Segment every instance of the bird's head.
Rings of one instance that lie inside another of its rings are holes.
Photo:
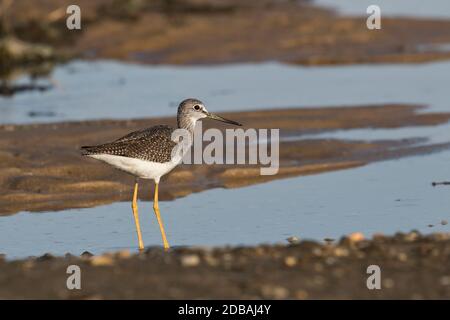
[[[209,112],[201,101],[197,99],[189,98],[190,99],[183,100],[180,104],[178,108],[178,118],[179,126],[182,127],[180,122],[187,121],[191,122],[193,125],[198,120],[204,118],[208,118],[230,124],[241,126],[241,124],[237,122],[230,120],[224,118]]]

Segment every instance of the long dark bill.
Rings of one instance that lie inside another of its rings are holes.
[[[222,117],[211,113],[207,113],[207,117],[214,120],[220,121],[225,123],[232,124],[237,126],[241,126],[243,125],[239,123],[232,120],[226,119]]]

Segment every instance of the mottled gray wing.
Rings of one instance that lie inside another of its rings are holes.
[[[130,133],[112,142],[96,146],[90,146],[82,147],[83,155],[107,154],[134,158],[161,163],[170,161],[171,157],[172,151],[176,144],[171,140],[171,136],[174,129],[169,126],[161,125],[156,126]]]

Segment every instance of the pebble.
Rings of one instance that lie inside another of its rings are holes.
[[[334,265],[337,261],[337,259],[333,257],[327,257],[325,260],[325,262],[326,264],[332,266],[330,265]]]
[[[440,284],[443,286],[450,286],[450,276],[444,276],[440,278]]]
[[[284,260],[284,264],[288,267],[292,267],[296,265],[297,263],[297,259],[295,257],[291,256],[286,256]]]
[[[351,233],[348,237],[348,239],[352,242],[357,242],[361,241],[365,239],[364,235],[360,232],[354,232],[356,233]]]
[[[128,250],[122,250],[116,253],[116,257],[120,259],[126,259],[130,257],[131,255],[130,251]]]
[[[68,253],[67,253],[64,255],[65,259],[70,259],[75,257],[71,254],[69,253]]]
[[[448,221],[446,220],[442,220],[441,223],[441,225],[447,225],[448,223]]]
[[[450,240],[450,233],[432,233],[434,234],[430,235],[430,238],[434,240],[441,241],[446,240]]]
[[[307,291],[303,290],[297,290],[295,294],[295,298],[301,300],[303,300],[307,299],[309,295]]]
[[[404,240],[409,241],[414,241],[418,239],[420,234],[418,232],[414,231],[413,231],[411,232],[410,232],[405,235],[404,236]]]
[[[30,269],[34,267],[34,262],[32,260],[29,260],[25,261],[22,265],[22,269],[26,270]]]
[[[113,258],[109,255],[103,255],[99,256],[96,256],[92,257],[90,261],[92,266],[110,266],[114,264],[114,262]]]
[[[199,265],[200,263],[200,259],[198,255],[194,254],[188,254],[190,255],[185,255],[181,257],[181,262],[182,266],[187,267],[194,267]]]
[[[299,238],[295,236],[291,236],[292,237],[288,237],[286,240],[289,242],[287,243],[293,244],[297,244],[301,241],[300,240]]]
[[[53,255],[49,253],[45,253],[45,254],[35,259],[38,261],[47,261],[53,259],[54,257]]]
[[[264,248],[262,247],[256,247],[255,250],[255,255],[258,256],[263,256],[265,252]]]
[[[382,240],[386,238],[386,236],[382,233],[374,233],[376,234],[372,234],[374,235],[372,236],[374,240]]]
[[[10,132],[15,131],[15,127],[12,125],[6,125],[2,127],[4,128],[3,129],[6,131]]]
[[[87,251],[84,251],[80,256],[83,258],[90,258],[95,255],[93,255],[93,254]]]
[[[340,257],[347,257],[349,254],[349,250],[345,248],[341,247],[336,247],[333,252],[335,256]]]
[[[284,299],[288,297],[289,293],[289,292],[286,288],[279,286],[263,286],[262,289],[262,294],[266,297],[273,299]]]
[[[400,252],[402,253],[399,253],[397,257],[398,259],[399,260],[403,262],[406,262],[408,259],[408,257],[406,253]]]
[[[322,252],[321,248],[317,247],[315,248],[313,248],[312,253],[313,255],[318,256],[322,256]]]
[[[205,262],[209,265],[214,267],[219,265],[219,261],[214,256],[210,254],[206,254],[204,257]]]

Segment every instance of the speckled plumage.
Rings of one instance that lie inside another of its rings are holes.
[[[158,125],[142,130],[132,132],[112,142],[96,146],[86,146],[82,147],[82,155],[91,155],[104,154],[120,156],[134,158],[142,160],[163,163],[171,161],[171,153],[176,144],[171,139],[172,132],[176,129],[166,125]]]
[[[130,133],[112,142],[94,146],[86,146],[82,147],[82,154],[107,163],[121,170],[129,173],[137,177],[148,179],[153,179],[158,183],[161,177],[172,170],[177,165],[181,162],[183,156],[192,143],[193,132],[197,121],[206,117],[216,120],[236,125],[241,125],[238,123],[221,117],[208,112],[201,101],[196,99],[191,99],[182,100],[178,108],[177,119],[178,129],[185,129],[191,135],[191,139],[182,140],[178,146],[172,139],[172,135],[176,129],[165,125],[158,125],[142,130]]]

